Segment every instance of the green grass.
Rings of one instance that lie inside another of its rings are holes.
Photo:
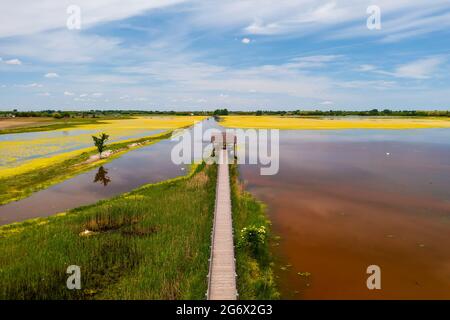
[[[122,155],[126,152],[133,149],[127,149],[128,145],[134,143],[144,143],[148,145],[170,137],[173,131],[169,131],[163,134],[150,137],[146,137],[138,139],[132,141],[122,142],[107,145],[107,149],[114,151],[121,151],[108,158],[91,163],[84,163],[91,156],[97,154],[97,151],[86,152],[74,157],[61,162],[57,162],[49,166],[40,168],[36,170],[29,171],[25,173],[0,179],[0,205],[5,204],[9,202],[18,200],[28,196],[32,193],[46,188],[88,170],[102,165]]]
[[[58,216],[0,227],[0,299],[204,299],[207,286],[208,260],[210,252],[210,236],[214,208],[217,167],[202,165],[197,167],[191,175],[152,185],[142,187],[130,193],[86,207],[79,208]],[[69,265],[78,265],[81,269],[82,290],[67,290],[66,285],[67,275],[66,270]],[[94,233],[89,236],[80,235],[86,228]]]
[[[279,297],[272,268],[273,264],[269,246],[270,244],[270,222],[267,218],[265,211],[265,206],[254,198],[251,194],[245,191],[238,177],[238,170],[236,165],[232,165],[230,171],[231,191],[233,219],[236,249],[236,268],[238,276],[238,291],[240,299],[255,299],[259,300],[266,299],[278,299]],[[249,226],[264,227],[268,232],[268,239],[262,246],[261,244],[256,252],[238,244],[241,236],[241,230],[245,227],[251,227]]]

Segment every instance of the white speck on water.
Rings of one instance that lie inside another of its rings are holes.
[[[388,152],[386,152],[386,155],[389,156],[391,154]]]

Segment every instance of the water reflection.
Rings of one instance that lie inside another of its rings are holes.
[[[95,175],[94,180],[93,182],[95,183],[99,182],[106,186],[111,182],[111,179],[107,176],[108,172],[109,171],[102,166],[101,165]]]

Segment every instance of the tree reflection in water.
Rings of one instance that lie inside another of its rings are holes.
[[[93,182],[95,183],[100,182],[105,186],[107,186],[111,181],[111,179],[107,176],[108,172],[109,171],[102,166],[100,166],[96,174]]]

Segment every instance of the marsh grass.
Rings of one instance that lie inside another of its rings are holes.
[[[234,234],[236,246],[236,268],[238,276],[238,291],[240,299],[255,299],[259,300],[272,299],[278,299],[279,295],[274,278],[272,257],[269,248],[269,241],[267,240],[263,243],[258,245],[257,249],[247,246],[239,245],[241,238],[243,229],[251,227],[264,228],[267,233],[266,239],[270,237],[270,222],[267,218],[265,211],[265,206],[254,198],[250,193],[246,192],[239,180],[237,165],[231,165],[230,172]]]
[[[210,237],[215,196],[216,166],[200,165],[191,175],[166,182],[145,186],[127,194],[89,206],[74,209],[66,214],[7,226],[0,228],[0,299],[203,299],[207,288],[207,280]],[[81,269],[82,290],[67,290],[66,285],[67,277],[66,270],[69,265],[78,265]],[[86,230],[94,232],[87,237],[79,234]]]

